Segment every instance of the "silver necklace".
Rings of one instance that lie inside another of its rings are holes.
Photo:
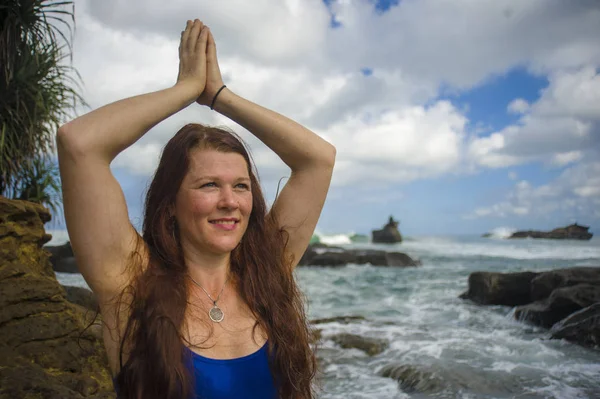
[[[213,307],[209,310],[208,314],[210,319],[214,322],[220,323],[224,318],[224,312],[217,306],[217,302],[218,302],[226,284],[228,283],[229,275],[227,278],[216,300],[214,300],[210,294],[197,282],[188,274],[190,278],[196,285],[200,287],[213,303]]]

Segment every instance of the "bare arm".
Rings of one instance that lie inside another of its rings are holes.
[[[201,22],[187,25],[182,37],[180,51],[180,70],[177,84],[171,88],[122,100],[97,109],[70,122],[60,128],[57,135],[59,162],[67,227],[79,269],[94,292],[102,299],[108,299],[129,281],[129,276],[125,275],[127,258],[135,248],[137,233],[129,221],[125,199],[120,186],[110,171],[110,162],[122,151],[135,142],[153,126],[192,103],[204,89],[206,78],[206,49],[207,31],[203,29]]]
[[[296,266],[309,243],[320,215],[329,187],[335,160],[335,148],[330,144],[311,131],[290,119],[240,97],[226,88],[219,94],[214,109],[239,124],[248,130],[275,152],[292,171],[291,176],[275,203],[271,211],[276,215],[280,223],[289,233],[288,251],[295,259],[291,267]],[[209,105],[215,93],[223,85],[218,66],[215,43],[211,33],[209,31],[207,54],[207,85],[205,91],[198,101],[202,104]]]

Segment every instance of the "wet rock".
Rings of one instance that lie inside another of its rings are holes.
[[[338,316],[336,317],[316,319],[311,321],[311,323],[315,325],[320,324],[331,323],[335,322],[344,324],[348,324],[352,322],[358,321],[362,321],[367,320],[362,316]]]
[[[83,309],[67,301],[65,289],[56,281],[49,258],[50,254],[41,247],[52,237],[45,233],[43,224],[51,219],[48,211],[41,206],[24,201],[14,201],[0,197],[0,337],[0,399],[17,398],[115,398],[104,346],[97,334],[85,329],[91,321]]]
[[[416,392],[425,393],[434,393],[442,391],[446,386],[445,381],[434,373],[415,366],[407,365],[390,365],[384,367],[379,373],[380,376],[393,379],[397,381],[401,390],[408,393]]]
[[[525,231],[518,231],[512,234],[509,238],[513,239],[518,238],[531,238],[554,239],[565,239],[586,240],[590,240],[594,234],[588,232],[589,227],[580,225],[576,223],[571,225],[564,227],[554,229],[548,232],[531,230]]]
[[[329,247],[322,244],[318,246],[311,244],[307,249],[300,261],[299,265],[305,265],[327,267],[340,267],[349,264],[369,264],[373,266],[383,266],[406,267],[419,266],[421,262],[413,259],[406,254],[399,252],[390,252],[379,250],[353,249],[346,249],[338,247]]]
[[[383,367],[378,374],[383,377],[396,379],[401,390],[407,393],[418,393],[430,396],[451,398],[462,397],[466,391],[478,397],[496,397],[499,392],[506,394],[521,392],[522,388],[509,373],[503,377],[496,373],[490,374],[484,370],[474,368],[466,364],[453,363],[445,364],[436,363],[430,365],[394,364]]]
[[[600,285],[596,286],[587,284],[581,284],[573,286],[555,289],[548,299],[515,308],[515,316],[518,320],[529,322],[536,325],[548,328],[571,314],[600,301]]]
[[[600,267],[574,267],[538,273],[529,272],[513,273],[506,273],[474,272],[469,277],[469,289],[459,298],[470,299],[479,304],[517,306],[514,313],[516,319],[546,328],[550,328],[573,314],[600,302]],[[598,333],[596,318],[586,315],[585,322],[581,322],[581,328],[576,328],[578,324],[568,323],[565,330],[562,334],[572,342],[588,347],[594,343]]]
[[[328,337],[341,347],[345,349],[352,349],[350,348],[358,349],[365,352],[370,356],[374,356],[382,352],[388,348],[389,344],[386,340],[371,338],[353,334],[341,333]]]
[[[68,286],[63,286],[66,292],[66,299],[71,303],[76,304],[94,312],[98,309],[98,303],[96,298],[92,291],[88,289],[80,287]]]
[[[596,303],[572,314],[553,326],[551,331],[553,339],[564,339],[568,341],[577,343],[583,346],[593,348],[600,348],[600,303]]]
[[[402,236],[398,230],[398,226],[399,222],[394,220],[391,215],[387,224],[380,230],[372,230],[372,243],[398,243],[402,242]]]
[[[485,272],[475,272],[470,274],[468,280],[469,286],[468,291],[462,294],[460,298],[465,299],[469,299],[479,304],[488,305],[497,305],[514,306],[527,304],[531,302],[530,283],[538,274],[533,272],[509,273]]]
[[[532,301],[536,301],[548,298],[555,289],[559,288],[572,286],[580,284],[588,284],[600,286],[600,267],[573,267],[575,268],[559,269],[541,273],[534,278],[531,282],[531,297]]]

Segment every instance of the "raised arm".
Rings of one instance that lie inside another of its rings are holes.
[[[309,243],[320,215],[329,187],[335,160],[336,149],[329,143],[311,131],[290,119],[242,98],[226,88],[220,92],[214,105],[214,109],[247,129],[276,153],[291,170],[290,178],[273,205],[271,212],[275,213],[280,223],[289,233],[288,251],[294,258],[292,266],[296,266]],[[212,103],[214,96],[223,84],[219,70],[215,43],[212,35],[209,31],[207,54],[207,78],[206,89],[197,102],[208,106]]]
[[[110,171],[110,163],[119,153],[134,143],[156,124],[194,102],[204,89],[206,80],[206,52],[207,32],[200,21],[189,21],[182,35],[180,49],[180,69],[176,85],[171,88],[122,100],[97,109],[66,124],[60,128],[57,135],[58,153],[63,192],[63,198],[67,227],[79,269],[88,284],[100,299],[109,299],[130,280],[126,273],[126,260],[135,248],[137,233],[130,223],[124,196],[120,186]]]

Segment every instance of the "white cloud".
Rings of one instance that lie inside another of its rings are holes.
[[[559,212],[562,219],[576,219],[580,215],[599,215],[597,210],[600,203],[600,162],[592,161],[575,165],[565,170],[559,177],[544,185],[534,186],[529,182],[524,180],[517,182],[514,187],[508,194],[504,200],[492,205],[478,208],[464,217],[471,219],[481,217],[504,217],[529,214],[539,216],[548,216],[552,213]]]
[[[507,106],[508,112],[518,114],[522,114],[529,110],[529,103],[523,99],[519,98],[514,100]]]
[[[600,149],[600,76],[594,68],[586,67],[579,70],[567,72],[563,71],[557,72],[549,77],[549,86],[543,91],[539,100],[532,104],[518,122],[486,137],[476,137],[470,142],[469,153],[475,163],[489,167],[504,167],[534,161],[543,161],[547,163],[562,166],[582,159],[584,153]]]
[[[332,9],[343,28],[330,29],[330,14],[321,0],[194,1],[184,0],[168,5],[156,0],[104,1],[79,1],[77,5],[75,64],[84,79],[86,98],[94,108],[127,96],[168,87],[175,82],[177,67],[177,40],[186,19],[198,16],[209,24],[216,37],[223,74],[229,87],[243,96],[300,121],[339,147],[334,182],[337,186],[362,181],[403,182],[467,170],[470,166],[495,168],[538,160],[562,166],[578,162],[598,143],[599,77],[593,67],[600,65],[600,46],[592,46],[600,35],[600,15],[594,2],[587,5],[533,0],[527,2],[458,0],[449,2],[404,0],[384,14],[373,13],[371,1],[334,1]],[[466,136],[466,112],[445,101],[437,101],[440,91],[471,88],[516,66],[525,66],[541,73],[550,73],[550,85],[532,105],[518,98],[507,109],[522,114],[520,122],[487,136]],[[262,176],[272,180],[288,174],[287,168],[258,141],[238,127],[206,109],[193,106],[156,126],[137,144],[119,156],[114,165],[148,176],[156,165],[157,153],[169,137],[185,123],[196,121],[212,124],[227,124],[249,141]],[[373,68],[372,76],[362,76],[360,68]]]

